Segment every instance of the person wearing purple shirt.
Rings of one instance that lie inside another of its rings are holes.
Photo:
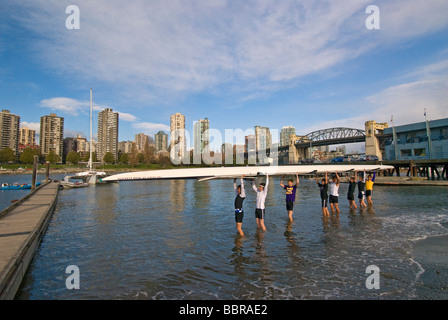
[[[296,193],[297,188],[299,184],[299,178],[297,173],[296,175],[296,182],[295,186],[294,183],[292,179],[288,179],[288,185],[285,186],[283,183],[284,179],[285,176],[282,177],[280,184],[281,187],[286,190],[286,208],[288,213],[289,219],[292,223],[293,219],[293,211]]]

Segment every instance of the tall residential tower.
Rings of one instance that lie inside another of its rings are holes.
[[[58,117],[55,113],[50,113],[50,115],[42,116],[40,119],[40,151],[43,156],[47,155],[52,151],[62,159],[63,157],[63,144],[64,122],[64,117]]]
[[[97,153],[97,157],[99,161],[103,162],[105,154],[111,152],[114,157],[115,162],[119,161],[118,160],[118,132],[119,116],[118,112],[114,112],[109,107],[98,113],[98,132]]]

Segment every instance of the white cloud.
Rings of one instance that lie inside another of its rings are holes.
[[[80,101],[75,99],[63,97],[57,97],[53,98],[45,99],[40,102],[40,107],[48,108],[54,111],[58,111],[64,114],[75,116],[79,115],[80,112],[87,114],[89,111],[90,105],[90,101]],[[139,119],[137,117],[129,113],[117,111],[119,114],[119,119],[124,121],[133,122],[137,121]],[[109,107],[103,105],[93,104],[93,110],[99,112]]]
[[[170,132],[170,127],[168,126],[169,125],[146,122],[141,122],[137,123],[131,124],[134,129],[142,130],[144,134],[154,134],[158,132],[159,131],[163,131],[166,133]]]
[[[320,129],[338,127],[346,127],[353,128],[355,124],[362,126],[366,121],[373,120],[380,122],[389,122],[393,114],[395,125],[400,125],[424,121],[424,109],[426,108],[429,119],[432,120],[448,117],[448,79],[446,76],[448,73],[448,59],[423,66],[403,76],[402,79],[407,79],[408,81],[396,84],[370,96],[365,97],[365,101],[360,102],[363,106],[363,112],[359,112],[356,116],[347,118],[321,122],[315,124],[304,129],[304,134]]]
[[[119,120],[121,120],[131,122],[135,122],[139,119],[137,117],[133,115],[128,113],[118,112],[119,114]]]
[[[84,109],[89,108],[89,102],[82,102],[75,99],[68,98],[62,97],[54,97],[56,98],[45,99],[40,102],[40,107],[48,108],[54,111],[59,111],[66,114],[74,115],[74,116],[78,115],[80,110]]]
[[[19,8],[16,18],[35,32],[45,36],[36,38],[31,45],[47,66],[60,73],[69,73],[72,80],[97,81],[113,84],[134,97],[155,96],[173,97],[173,93],[211,91],[226,83],[231,90],[240,91],[243,97],[250,97],[254,90],[278,90],[276,83],[287,84],[308,75],[325,72],[337,65],[351,60],[359,55],[383,45],[393,46],[412,37],[440,30],[447,27],[448,2],[444,0],[405,0],[378,3],[381,13],[381,30],[373,33],[365,28],[365,8],[372,2],[367,0],[335,1],[300,1],[296,0],[266,1],[252,0],[236,1],[232,0],[172,1],[155,0],[151,1],[135,0],[130,4],[114,1],[78,1],[81,18],[81,30],[65,30],[65,4],[58,0],[50,0],[43,2],[25,0],[10,6]],[[74,112],[68,104],[60,104],[68,112]]]
[[[21,128],[28,127],[28,128],[36,131],[36,134],[39,134],[40,130],[40,123],[35,123],[23,121],[22,122],[21,120],[20,125]]]

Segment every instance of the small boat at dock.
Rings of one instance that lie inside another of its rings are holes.
[[[32,185],[33,184],[13,184],[3,183],[0,188],[0,190],[18,190],[27,189],[31,189]],[[40,185],[42,183],[38,182],[36,183],[36,187]]]

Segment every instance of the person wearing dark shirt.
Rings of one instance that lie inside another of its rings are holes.
[[[355,172],[355,176],[350,177],[349,182],[348,180],[349,185],[347,198],[349,202],[350,209],[357,209],[357,204],[356,206],[355,198],[354,194],[357,186],[356,179],[357,172]]]
[[[299,178],[297,173],[296,175],[296,182],[295,186],[294,183],[292,179],[288,179],[288,185],[285,186],[283,183],[284,179],[284,175],[282,178],[280,184],[281,187],[286,190],[286,209],[288,213],[289,219],[292,223],[293,219],[293,212],[296,193],[297,188],[299,184]]]
[[[328,175],[326,171],[325,176],[325,178],[321,180],[321,183],[319,183],[317,175],[316,176],[316,183],[317,183],[320,190],[320,194],[322,203],[322,212],[324,216],[329,216],[328,205]]]
[[[365,179],[366,175],[365,170],[363,176],[359,176],[358,185],[358,196],[359,202],[361,209],[367,207],[364,200],[365,190]],[[357,173],[355,173],[355,181],[358,177],[357,176]]]
[[[244,232],[242,230],[242,224],[244,216],[243,205],[243,203],[246,197],[243,177],[242,175],[241,180],[241,184],[237,187],[236,183],[236,179],[234,179],[234,189],[236,196],[234,203],[235,209],[235,218],[236,226],[238,233],[242,236],[244,236]]]

